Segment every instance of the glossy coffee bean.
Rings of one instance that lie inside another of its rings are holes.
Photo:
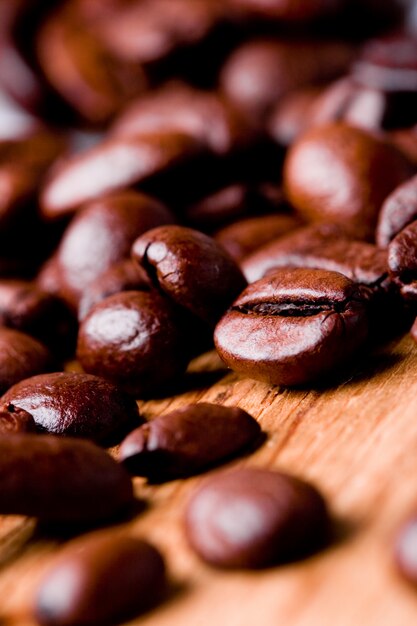
[[[200,155],[203,149],[201,143],[189,135],[175,132],[168,133],[144,133],[128,137],[120,136],[105,139],[96,146],[79,154],[64,160],[53,169],[41,195],[41,206],[44,215],[52,217],[70,214],[79,208],[82,204],[133,185],[142,184],[172,171],[177,166],[185,162],[189,164],[191,160]],[[164,180],[162,178],[159,184],[163,185]]]
[[[49,351],[42,343],[30,336],[22,332],[10,329],[4,327],[0,327],[0,393],[4,393],[14,385],[31,376],[49,371],[52,367],[53,361],[52,357]]]
[[[412,222],[417,219],[417,176],[414,176],[398,186],[386,199],[383,204],[379,215],[376,234],[376,240],[378,245],[382,247],[387,247],[394,238],[399,233]]]
[[[164,385],[177,379],[186,369],[190,356],[182,326],[181,316],[171,302],[155,292],[126,291],[109,297],[94,307],[83,321],[79,330],[77,356],[85,371],[101,376],[113,382],[129,393],[136,395],[148,394],[152,391],[163,389]]]
[[[136,402],[111,383],[99,377],[81,373],[60,372],[30,377],[13,386],[2,398],[2,403],[10,403],[29,412],[34,418],[38,429],[53,434],[89,438],[101,443],[114,442],[122,433],[138,424],[139,416]]]
[[[80,299],[84,292],[99,276],[117,263],[129,257],[132,244],[141,234],[159,225],[173,222],[174,218],[170,211],[152,197],[132,191],[122,191],[104,197],[88,204],[76,215],[67,228],[55,254],[60,295],[76,310]]]
[[[216,473],[202,484],[192,497],[187,507],[185,521],[186,535],[191,546],[202,559],[215,566],[230,568],[259,568],[273,565],[302,557],[316,549],[324,542],[328,528],[328,519],[325,502],[317,490],[307,483],[286,474],[263,469],[246,468]]]
[[[257,421],[240,408],[206,403],[200,403],[186,406],[155,418],[129,434],[120,447],[119,458],[131,473],[157,480],[165,480],[190,475],[240,452],[260,439],[261,431]]]
[[[275,385],[298,385],[324,379],[326,375],[341,367],[360,349],[368,335],[368,292],[339,273],[312,269],[283,269],[250,285],[237,299],[217,325],[214,337],[217,350],[223,361],[234,370],[249,377]]]
[[[355,238],[373,240],[379,209],[388,194],[411,174],[409,163],[397,150],[375,136],[365,131],[342,124],[327,124],[310,130],[295,143],[290,150],[284,166],[284,181],[289,200],[305,220],[318,221],[330,221],[340,224]]]
[[[414,221],[403,229],[391,242],[388,247],[388,266],[391,275],[400,288],[402,297],[407,300],[417,301],[417,221]]]
[[[220,77],[221,88],[226,96],[235,107],[256,123],[262,123],[282,97],[299,88],[330,80],[336,77],[346,69],[352,58],[352,49],[347,45],[340,42],[280,41],[269,39],[260,39],[247,42],[235,50],[225,64]]]
[[[133,493],[131,481],[127,472],[104,451],[90,442],[74,439],[65,439],[48,435],[16,434],[12,436],[0,436],[0,473],[2,477],[2,487],[0,495],[0,513],[34,516],[44,520],[67,523],[96,522],[112,517],[121,512],[133,503]]]
[[[195,230],[179,226],[163,226],[149,231],[137,239],[132,248],[132,255],[149,274],[153,282],[178,305],[183,307],[208,324],[214,325],[233,300],[244,288],[246,283],[236,263],[220,245],[211,238]]]
[[[12,404],[4,404],[0,409],[0,435],[4,435],[20,433],[36,433],[36,425],[32,415],[22,409],[16,407]]]
[[[237,221],[215,233],[214,239],[238,262],[245,258],[245,257],[272,240],[282,237],[299,226],[301,221],[294,215],[268,215],[257,217],[252,217]]]
[[[396,566],[402,576],[410,583],[415,586],[417,583],[417,520],[414,515],[400,530],[395,544],[394,555]]]
[[[106,530],[87,534],[68,543],[58,554],[41,581],[36,593],[34,612],[37,622],[43,626],[95,626],[99,624],[119,623],[152,607],[162,596],[166,588],[165,569],[164,561],[158,550],[146,541],[126,536],[111,530]]]
[[[112,295],[126,291],[150,291],[152,287],[150,280],[145,271],[135,262],[130,259],[127,259],[112,266],[106,271],[101,274],[94,282],[90,284],[81,297],[78,309],[78,318],[81,322],[93,307],[100,302]]]

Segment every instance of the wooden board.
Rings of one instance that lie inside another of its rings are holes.
[[[257,417],[269,438],[257,452],[235,463],[283,469],[313,481],[327,497],[336,522],[337,540],[329,549],[306,561],[258,572],[222,572],[203,565],[187,546],[182,529],[182,516],[187,499],[202,477],[150,487],[141,479],[135,479],[137,495],[149,501],[147,509],[126,525],[126,532],[151,539],[166,555],[173,586],[171,596],[163,606],[131,623],[147,626],[296,626],[409,626],[417,622],[417,592],[402,581],[393,564],[393,544],[399,526],[417,506],[417,348],[408,337],[364,359],[349,378],[336,387],[322,390],[287,390],[270,387],[225,371],[215,354],[204,355],[193,364],[193,373],[188,378],[189,388],[175,397],[139,403],[144,415],[149,418],[189,402],[207,401],[240,406]],[[37,583],[58,543],[40,532],[33,520],[19,517],[1,517],[0,522],[0,624],[31,625],[26,612]]]

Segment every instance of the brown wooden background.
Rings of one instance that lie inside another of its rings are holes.
[[[328,390],[289,390],[274,388],[225,372],[215,354],[204,355],[193,364],[188,390],[172,398],[140,403],[144,415],[149,418],[188,402],[207,401],[240,406],[258,418],[269,439],[257,452],[237,463],[283,469],[313,481],[327,497],[336,522],[338,540],[329,549],[306,561],[258,572],[222,572],[203,564],[190,552],[183,535],[181,521],[187,499],[202,477],[150,487],[141,479],[135,479],[138,496],[149,500],[148,509],[128,524],[126,532],[151,539],[166,555],[174,588],[166,604],[131,623],[147,626],[372,626],[410,626],[417,623],[417,592],[398,577],[392,560],[393,544],[398,528],[411,512],[417,511],[417,346],[407,337],[363,359],[349,379]],[[0,517],[0,625],[30,625],[27,609],[37,583],[58,543],[39,532],[34,520],[18,517]]]

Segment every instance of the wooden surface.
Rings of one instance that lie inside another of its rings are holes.
[[[396,573],[392,557],[393,544],[398,527],[417,506],[417,348],[408,337],[363,360],[349,379],[330,389],[290,391],[265,385],[225,372],[214,354],[204,355],[194,365],[194,370],[204,372],[188,376],[189,389],[172,398],[140,403],[143,414],[149,418],[188,402],[207,401],[240,406],[258,418],[269,439],[255,454],[234,463],[283,469],[313,481],[327,497],[335,520],[338,540],[327,550],[306,561],[258,572],[222,572],[202,564],[186,545],[181,522],[187,499],[203,476],[150,488],[142,479],[135,479],[137,495],[149,501],[147,509],[126,525],[126,532],[151,539],[166,555],[173,586],[171,596],[165,604],[132,623],[148,626],[408,626],[417,623],[417,592],[402,581]],[[38,529],[34,520],[18,517],[1,517],[0,522],[0,624],[31,625],[25,614],[37,582],[47,566],[57,544]]]

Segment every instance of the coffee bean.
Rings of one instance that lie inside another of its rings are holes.
[[[18,331],[2,327],[0,327],[0,393],[4,393],[14,385],[31,376],[49,371],[52,367],[53,361],[51,354],[43,344],[26,334]]]
[[[417,520],[415,516],[407,522],[399,532],[395,547],[395,560],[397,568],[403,577],[411,584],[416,585],[417,581]]]
[[[138,424],[139,416],[136,402],[111,383],[99,377],[80,373],[60,372],[31,377],[13,386],[2,398],[2,403],[10,403],[29,412],[34,418],[39,430],[53,434],[89,438],[101,443],[113,443],[128,430]]]
[[[46,435],[16,434],[0,437],[0,473],[2,477],[2,487],[0,495],[0,513],[34,516],[47,521],[58,522],[97,522],[120,513],[133,503],[133,494],[131,481],[127,472],[104,451],[90,442],[76,439],[67,439]]]
[[[192,497],[187,507],[185,521],[186,535],[191,546],[202,559],[215,566],[230,568],[258,568],[273,565],[305,556],[324,542],[328,528],[328,519],[325,502],[317,490],[307,483],[286,474],[262,469],[245,468],[237,470],[218,472],[204,482]]]
[[[85,289],[103,273],[117,263],[129,257],[131,246],[137,237],[151,228],[175,221],[170,211],[153,198],[133,191],[124,191],[106,196],[85,206],[74,218],[67,228],[55,254],[57,267],[56,271],[59,287],[59,293],[75,311],[78,307],[78,303]]]
[[[190,357],[181,316],[171,302],[157,293],[127,291],[107,298],[93,308],[81,324],[78,339],[77,356],[85,371],[99,375],[115,383],[129,393],[139,395],[148,394],[177,379],[185,370]]]
[[[148,273],[154,284],[164,292],[178,305],[183,307],[208,324],[214,325],[233,300],[244,288],[246,283],[237,265],[222,247],[211,238],[195,230],[179,226],[163,226],[149,231],[137,239],[132,248],[132,255]]]
[[[16,407],[12,404],[7,404],[0,407],[0,435],[5,435],[19,433],[36,433],[36,425],[32,415],[22,409]]]
[[[289,199],[304,218],[311,221],[328,221],[338,223],[355,238],[373,240],[378,214],[382,203],[391,191],[411,175],[410,166],[406,159],[390,145],[368,132],[342,124],[334,123],[311,129],[292,146],[286,160],[284,170],[284,182]]]
[[[161,599],[166,588],[165,569],[164,561],[158,550],[146,541],[118,534],[114,531],[105,530],[88,534],[72,541],[63,548],[52,563],[41,581],[36,593],[34,611],[37,622],[43,626],[93,626],[124,621],[152,607]]]
[[[368,291],[336,272],[308,269],[283,269],[252,284],[240,295],[217,325],[214,337],[217,350],[223,361],[234,370],[249,377],[275,385],[298,385],[319,380],[340,367],[360,349],[368,335]]]
[[[172,412],[159,416],[130,433],[121,445],[119,458],[131,473],[158,480],[163,480],[190,475],[240,452],[260,439],[261,430],[257,422],[245,411],[236,407],[224,407],[216,404],[200,403],[185,406]]]
[[[417,175],[413,177],[401,184],[387,197],[382,206],[379,216],[376,234],[376,240],[379,246],[383,247],[387,247],[397,234],[401,232],[410,223],[417,219]]]
[[[214,235],[214,239],[223,246],[226,251],[238,262],[242,260],[248,255],[270,241],[281,237],[292,231],[300,225],[300,221],[296,216],[290,215],[265,215],[265,216],[246,218],[225,227]]]
[[[402,297],[408,300],[417,301],[417,221],[414,221],[403,229],[390,243],[388,249],[388,264],[390,273],[394,280],[400,287]]]

